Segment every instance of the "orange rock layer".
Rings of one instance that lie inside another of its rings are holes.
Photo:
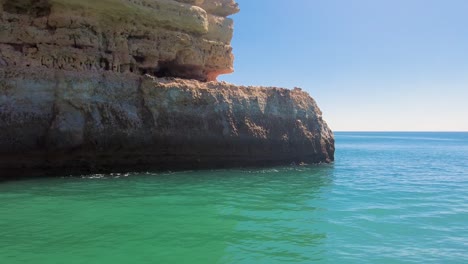
[[[334,138],[314,100],[300,89],[289,90],[275,87],[247,87],[212,81],[220,74],[231,72],[233,59],[229,42],[232,36],[232,22],[227,16],[238,11],[237,5],[230,0],[0,0],[0,180],[8,177],[57,174],[92,173],[123,170],[218,168],[238,166],[258,166],[279,164],[332,162],[334,158]]]
[[[209,81],[216,80],[218,75],[233,72],[233,56],[230,44],[233,30],[233,21],[225,16],[238,12],[237,5],[231,0],[102,0],[98,1],[86,0],[0,0],[0,47],[0,66],[40,67],[50,69],[58,69],[78,71],[111,71],[123,73],[130,72],[141,74],[150,74],[161,77],[168,76]]]

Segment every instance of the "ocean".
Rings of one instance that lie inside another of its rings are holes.
[[[116,173],[108,175],[92,175],[4,182],[0,184],[0,263],[10,264],[21,263],[101,263],[247,263],[468,263],[468,133],[390,133],[336,132],[336,160],[334,164],[217,170],[155,173]]]

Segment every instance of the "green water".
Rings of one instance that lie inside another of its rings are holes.
[[[336,164],[304,167],[292,166],[264,169],[248,169],[162,173],[94,175],[0,183],[0,263],[10,264],[23,263],[282,263],[468,263],[468,134],[369,134],[337,133],[337,159]]]
[[[287,261],[305,253],[304,259],[313,258],[322,251],[321,246],[326,235],[320,232],[317,224],[315,199],[319,198],[319,192],[331,181],[329,173],[331,166],[303,169],[294,169],[246,171],[187,172],[162,175],[132,175],[128,177],[107,177],[100,179],[60,179],[17,183],[0,187],[2,203],[0,254],[1,263],[64,263],[123,263],[202,263],[233,262],[245,260],[260,261],[267,256]]]

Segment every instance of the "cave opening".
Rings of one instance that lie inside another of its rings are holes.
[[[159,78],[170,77],[186,79],[193,79],[201,81],[206,81],[206,76],[204,76],[201,66],[189,65],[184,65],[178,64],[173,61],[164,61],[159,63],[159,67],[155,68],[153,74]]]
[[[169,66],[162,63],[161,64],[154,72],[154,75],[159,78],[168,77],[174,77],[171,70],[171,66],[170,68]]]

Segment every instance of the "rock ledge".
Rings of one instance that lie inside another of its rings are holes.
[[[239,11],[233,0],[0,0],[0,179],[21,175],[60,175],[119,171],[217,168],[244,166],[332,162],[334,158],[334,138],[314,100],[300,89],[289,90],[275,87],[245,87],[214,81],[219,74],[231,72],[233,57],[231,53],[232,20],[226,17]]]

